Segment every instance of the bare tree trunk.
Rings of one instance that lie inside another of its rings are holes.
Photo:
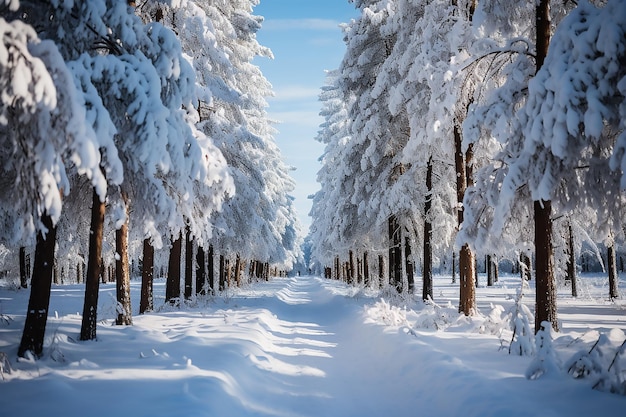
[[[154,307],[153,302],[153,289],[154,267],[154,248],[148,239],[144,239],[143,244],[142,280],[140,304],[139,313],[142,314],[149,311],[153,311]]]
[[[219,259],[219,291],[224,291],[226,287],[226,280],[225,269],[226,267],[224,255],[220,254]]]
[[[237,287],[241,287],[241,262],[240,255],[238,254],[236,255],[235,268],[235,272],[234,270],[235,276],[235,280]]]
[[[494,268],[493,266],[492,255],[486,255],[486,259],[487,279],[487,286],[489,287],[494,285]]]
[[[364,284],[366,287],[370,285],[369,266],[368,256],[368,252],[364,252],[363,257],[363,278]]]
[[[28,288],[28,280],[26,264],[26,250],[23,246],[19,248],[19,257],[20,279],[20,286],[25,289]]]
[[[425,199],[424,216],[423,256],[423,287],[422,296],[423,300],[433,299],[433,288],[432,265],[432,224],[430,220],[430,212],[432,205],[432,174],[433,168],[431,155],[428,161],[427,167],[426,180],[427,194]]]
[[[460,285],[460,297],[459,312],[463,313],[467,316],[474,314],[476,310],[475,297],[475,263],[474,256],[468,245],[466,243],[461,249],[459,259]]]
[[[468,244],[463,244],[459,254],[459,279],[460,283],[459,302],[459,312],[463,313],[467,316],[473,314],[476,308],[475,301],[475,267],[474,256]],[[457,176],[457,200],[460,206],[457,213],[458,220],[458,224],[461,225],[463,221],[463,211],[461,206],[468,183],[468,168],[471,155],[470,150],[464,155],[462,149],[462,140],[460,126],[456,125],[454,128],[455,150],[455,164]]]
[[[100,276],[102,272],[102,245],[104,224],[105,204],[100,198],[94,188],[92,196],[92,200],[91,221],[89,243],[89,250],[84,303],[81,329],[80,340],[94,340],[96,337],[97,315]]]
[[[571,220],[568,220],[568,230],[569,234],[568,239],[568,252],[567,273],[567,277],[571,284],[571,293],[574,298],[578,297],[577,286],[576,267],[576,263],[574,242],[574,238],[572,229]]]
[[[199,246],[197,250],[196,257],[196,289],[195,291],[196,295],[206,295],[205,284],[206,279],[205,268],[205,252],[204,248]]]
[[[415,282],[414,277],[414,264],[411,258],[412,250],[409,237],[405,235],[405,250],[404,255],[405,261],[405,265],[407,280],[409,294],[413,294]]]
[[[351,249],[349,252],[349,259],[347,267],[347,280],[348,284],[354,284],[354,257],[353,252]]]
[[[402,283],[402,264],[401,232],[399,224],[395,215],[391,215],[388,220],[389,255],[389,281],[390,285],[394,286],[399,293],[403,292]]]
[[[609,281],[609,296],[611,300],[619,298],[617,273],[615,243],[611,236],[611,241],[607,248],[608,273]]]
[[[166,289],[165,300],[171,304],[175,304],[177,299],[180,299],[180,275],[182,244],[182,237],[180,233],[179,234],[172,243],[168,263],[168,273],[166,281]]]
[[[215,282],[214,259],[214,250],[213,245],[209,245],[209,249],[207,258],[207,268],[209,283],[208,282],[209,287],[209,291],[213,294],[215,293]]]
[[[384,285],[384,275],[385,277],[384,270],[385,270],[384,265],[384,259],[383,255],[379,255],[378,258],[378,270],[379,288],[382,289]]]
[[[541,322],[546,321],[551,323],[554,330],[558,331],[556,296],[556,286],[554,272],[552,234],[551,201],[534,201],[534,208],[536,265],[536,298],[535,321],[535,332],[541,331]],[[536,6],[536,30],[537,34],[536,45],[536,66],[538,72],[541,67],[547,54],[550,40],[550,21],[549,0],[540,0]]]
[[[535,209],[535,235],[536,257],[535,266],[536,283],[535,332],[538,332],[541,328],[541,322],[546,321],[551,323],[554,330],[558,331],[556,299],[556,286],[554,275],[552,236],[551,206],[550,201],[545,202],[537,201],[534,203]]]
[[[47,230],[45,234],[38,232],[37,237],[29,301],[21,341],[18,350],[18,356],[24,357],[28,351],[36,356],[40,357],[43,351],[43,346],[48,314],[50,297],[54,266],[54,251],[56,240],[56,229],[49,215],[45,214],[41,216],[41,222]]]
[[[191,232],[189,227],[187,227],[186,230],[185,261],[184,290],[184,295],[185,299],[190,299],[192,295],[193,291],[193,242],[191,238]]]
[[[452,283],[455,284],[456,282],[457,261],[457,253],[454,251],[453,250],[452,257]]]
[[[125,200],[126,220],[122,226],[116,232],[116,293],[118,305],[118,314],[116,320],[116,325],[132,325],[132,314],[130,292],[130,275],[128,245],[128,224],[129,220],[128,213],[128,208],[125,196],[121,197]]]

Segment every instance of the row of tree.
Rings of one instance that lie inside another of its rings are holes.
[[[96,338],[98,289],[105,265],[115,264],[119,309],[118,324],[131,324],[129,259],[141,260],[143,277],[142,312],[150,308],[155,249],[169,249],[168,300],[183,297],[179,281],[181,245],[185,240],[188,259],[195,250],[199,276],[219,254],[221,275],[231,271],[228,260],[243,270],[243,259],[253,260],[254,270],[287,269],[300,256],[299,227],[290,195],[295,185],[272,137],[276,133],[266,113],[266,97],[272,94],[271,86],[252,61],[256,57],[271,57],[271,52],[255,40],[263,18],[252,14],[258,0],[183,0],[178,2],[97,0],[87,2],[3,0],[0,5],[0,101],[0,182],[1,244],[15,254],[35,246],[29,306],[19,354],[41,355],[54,270],[69,271],[71,266],[86,264],[84,309],[81,340]],[[195,287],[200,291],[213,283],[199,281]]]
[[[432,298],[432,266],[450,262],[460,270],[460,312],[470,316],[475,310],[476,252],[497,259],[517,259],[524,268],[533,258],[536,278],[536,331],[544,320],[556,327],[556,271],[575,267],[574,252],[585,242],[602,242],[610,249],[609,266],[615,266],[614,242],[624,239],[625,166],[626,58],[626,9],[621,2],[535,2],[460,0],[352,0],[361,15],[344,27],[347,50],[339,70],[330,72],[320,97],[324,121],[317,139],[326,145],[318,178],[322,188],[313,196],[312,259],[328,275],[343,268],[351,276],[353,260],[377,257],[378,275],[400,291],[413,288],[414,259],[422,261],[423,299]],[[554,253],[555,239],[567,250]],[[616,286],[610,296],[618,296]]]

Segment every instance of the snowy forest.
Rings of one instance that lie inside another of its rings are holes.
[[[570,286],[575,298],[577,269],[589,270],[591,264],[608,272],[610,298],[617,298],[617,247],[624,244],[626,140],[626,6],[622,1],[539,1],[535,2],[456,0],[449,1],[365,0],[354,2],[361,15],[343,27],[347,49],[340,68],[329,72],[320,99],[325,120],[317,139],[326,145],[318,178],[322,189],[313,196],[310,256],[321,274],[351,282],[394,287],[400,292],[416,292],[416,276],[422,276],[422,300],[433,300],[432,272],[449,272],[459,284],[459,312],[474,315],[477,268],[488,273],[488,285],[494,285],[500,265],[510,273],[519,271],[536,280],[535,332],[547,321],[557,330],[556,287]]]
[[[323,122],[315,139],[324,144],[306,237],[291,197],[296,185],[276,143],[277,124],[266,113],[273,88],[253,60],[272,57],[272,51],[256,41],[264,19],[253,12],[261,0],[0,0],[0,287],[0,410],[41,416],[39,399],[57,403],[53,415],[82,415],[90,409],[63,401],[98,402],[97,416],[141,410],[147,415],[316,415],[415,415],[417,397],[432,415],[541,415],[541,402],[528,409],[528,398],[550,399],[547,415],[621,411],[626,397],[626,336],[623,318],[626,227],[626,3],[621,0],[349,0],[358,16],[341,26],[346,52],[338,68],[328,71],[319,98]],[[567,333],[561,333],[557,296],[566,293]],[[537,388],[522,384],[559,371],[569,379],[549,379]],[[130,389],[139,405],[121,411]],[[560,364],[552,341],[572,359]],[[590,379],[593,386],[573,385],[571,379]],[[525,294],[534,294],[532,309],[525,305]],[[494,394],[494,380],[503,388]]]
[[[271,274],[284,274],[300,255],[301,232],[290,194],[295,185],[273,138],[275,130],[266,113],[266,98],[272,94],[271,86],[252,61],[255,57],[271,57],[271,52],[255,40],[263,18],[253,15],[254,0],[177,1],[173,2],[146,1],[138,5],[115,0],[33,2],[4,0],[0,22],[3,38],[0,60],[2,165],[0,203],[3,224],[0,239],[5,272],[19,267],[22,287],[27,287],[32,254],[31,296],[20,353],[41,354],[51,284],[85,282],[84,320],[81,331],[81,340],[95,339],[99,282],[116,281],[119,307],[118,324],[131,324],[130,277],[140,271],[142,278],[140,312],[153,311],[153,277],[168,275],[167,298],[173,304],[197,294],[221,290],[250,277],[265,279]],[[184,285],[181,289],[181,268],[184,272]]]

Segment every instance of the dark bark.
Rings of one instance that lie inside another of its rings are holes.
[[[487,271],[487,286],[489,287],[494,285],[494,270],[492,258],[492,255],[486,255],[486,266],[485,264]]]
[[[168,273],[166,281],[166,289],[165,300],[171,304],[175,304],[180,297],[180,275],[182,244],[182,237],[180,233],[172,243],[169,256],[168,265]]]
[[[231,278],[232,275],[231,272],[230,260],[227,258],[226,257],[224,265],[225,273],[225,279],[227,287],[227,288],[231,288],[232,287]]]
[[[567,278],[570,282],[571,286],[571,293],[572,297],[578,297],[577,287],[576,266],[574,239],[571,222],[571,220],[568,224],[568,230],[569,234],[568,239],[568,251],[567,274]]]
[[[400,294],[403,290],[402,285],[402,261],[401,250],[402,252],[401,243],[401,230],[396,216],[392,215],[388,220],[389,255],[389,284],[395,287]]]
[[[219,260],[219,291],[224,291],[226,287],[225,265],[225,261],[224,256],[220,253]]]
[[[618,285],[618,277],[616,265],[616,254],[614,242],[611,242],[607,248],[607,252],[609,287],[609,295],[610,299],[614,299],[619,298]]]
[[[536,281],[535,332],[538,332],[541,328],[541,323],[547,321],[551,323],[554,330],[558,332],[556,297],[557,295],[554,274],[552,236],[551,206],[550,201],[545,202],[536,201],[534,204],[535,220],[536,272],[535,271]]]
[[[354,258],[353,251],[349,250],[349,260],[347,266],[347,280],[348,284],[354,284]]]
[[[20,247],[19,252],[19,257],[20,279],[20,286],[25,289],[28,288],[28,278],[26,260],[26,251],[25,247]]]
[[[384,265],[384,259],[383,255],[379,255],[378,258],[378,270],[379,288],[382,289],[384,285],[384,275],[385,277],[384,270],[385,270]]]
[[[529,281],[532,279],[532,269],[531,260],[529,256],[528,257],[524,252],[520,253],[520,264],[519,266],[521,278],[526,280]]]
[[[431,195],[432,191],[432,173],[433,169],[432,156],[428,160],[426,176],[426,182],[427,192],[425,200],[424,215],[423,257],[423,287],[422,296],[423,300],[433,299],[433,288],[432,265],[432,224],[430,220],[430,212],[432,205]]]
[[[241,261],[240,256],[238,253],[236,256],[234,272],[235,276],[235,280],[237,287],[241,287]]]
[[[475,313],[476,309],[475,298],[475,262],[473,254],[468,245],[466,244],[462,246],[459,257],[460,295],[459,312],[468,316]]]
[[[54,266],[54,251],[56,240],[56,228],[52,223],[51,217],[44,213],[40,219],[47,231],[45,235],[40,232],[37,236],[29,302],[22,336],[17,355],[23,358],[27,352],[32,352],[35,356],[40,357],[43,351],[43,346],[49,308],[50,297]]]
[[[412,250],[409,237],[405,235],[405,249],[404,253],[405,259],[405,267],[407,279],[408,289],[409,293],[413,295],[414,289],[414,264],[411,258]]]
[[[92,205],[87,273],[85,287],[85,293],[80,340],[92,340],[96,339],[97,312],[100,278],[102,273],[102,246],[105,210],[105,203],[101,200],[94,189],[92,197]]]
[[[366,286],[370,286],[369,267],[368,252],[364,252],[363,257],[363,277],[364,285]]]
[[[149,239],[144,239],[143,244],[142,278],[141,295],[139,313],[142,314],[149,311],[153,311],[154,307],[153,300],[153,289],[154,267],[154,248]]]
[[[457,261],[457,253],[454,251],[453,250],[452,257],[452,283],[455,284],[456,282]]]
[[[459,301],[459,312],[470,315],[475,311],[475,263],[474,256],[468,244],[464,244],[461,249],[459,255],[459,280],[460,284]],[[462,149],[462,140],[460,126],[456,125],[454,128],[455,152],[455,165],[457,177],[457,200],[460,206],[457,212],[457,216],[458,224],[461,225],[463,221],[463,211],[461,207],[466,189],[471,176],[471,149],[464,155]]]
[[[198,247],[196,254],[196,262],[197,266],[196,271],[196,289],[195,291],[196,295],[205,295],[206,293],[205,286],[206,282],[205,265],[205,251],[203,247]]]
[[[116,325],[132,325],[132,314],[130,292],[130,274],[128,244],[128,212],[127,214],[126,221],[116,232],[116,250],[117,254],[116,259],[116,293],[119,311],[116,320]]]
[[[185,259],[184,294],[185,299],[190,299],[192,295],[193,291],[193,242],[191,238],[191,232],[189,228],[187,228],[186,231]]]
[[[554,330],[558,331],[556,296],[556,287],[554,273],[552,234],[551,201],[534,201],[534,208],[536,265],[536,293],[535,330],[536,334],[541,328],[541,322],[546,321],[551,323]],[[549,0],[540,0],[536,5],[536,71],[540,70],[547,55],[550,38],[550,19]]]
[[[214,259],[214,250],[213,245],[209,245],[209,250],[207,256],[207,266],[209,291],[213,294],[215,293],[215,282]]]

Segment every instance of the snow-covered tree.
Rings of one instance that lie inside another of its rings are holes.
[[[12,179],[2,193],[2,210],[15,226],[4,230],[12,232],[6,238],[22,241],[37,233],[37,239],[30,301],[23,335],[18,352],[21,357],[29,351],[39,356],[42,352],[54,263],[54,251],[57,223],[61,215],[62,194],[70,191],[67,167],[73,167],[80,175],[86,175],[98,195],[106,195],[107,184],[102,170],[119,168],[119,161],[111,139],[100,135],[88,121],[85,109],[85,97],[77,91],[72,74],[68,69],[58,48],[52,41],[41,40],[30,24],[16,20],[9,22],[1,17],[0,24],[3,34],[0,80],[3,92],[0,119],[3,142],[3,178]],[[13,2],[8,6],[14,18],[24,13],[17,2]],[[106,162],[101,161],[101,150],[105,150]],[[121,172],[112,182],[121,182]]]
[[[527,99],[510,120],[510,137],[494,163],[483,172],[483,179],[475,191],[468,194],[467,205],[473,213],[469,228],[476,224],[485,207],[491,207],[483,218],[488,224],[473,230],[473,234],[481,239],[479,228],[500,237],[525,202],[535,200],[535,223],[543,212],[544,225],[535,225],[537,237],[551,237],[552,231],[547,229],[555,212],[566,212],[578,207],[590,206],[599,211],[598,223],[593,227],[597,230],[606,230],[620,225],[623,209],[623,195],[619,188],[623,177],[621,163],[620,136],[610,132],[622,130],[623,98],[623,67],[618,64],[625,48],[619,34],[623,32],[623,8],[619,2],[609,2],[600,9],[584,1],[558,24],[548,53],[544,54],[549,36],[549,29],[539,30],[536,58],[539,69],[535,78],[529,82]],[[537,274],[540,282],[553,285],[551,254],[546,258],[538,256]],[[541,2],[540,21],[544,24],[549,15],[547,2]],[[554,317],[538,317],[536,325],[546,318],[555,325],[556,309],[548,307],[547,314]],[[536,241],[536,251],[549,254],[551,245],[539,245]],[[538,315],[545,310],[544,300],[537,300]],[[538,286],[537,294],[555,293]]]

